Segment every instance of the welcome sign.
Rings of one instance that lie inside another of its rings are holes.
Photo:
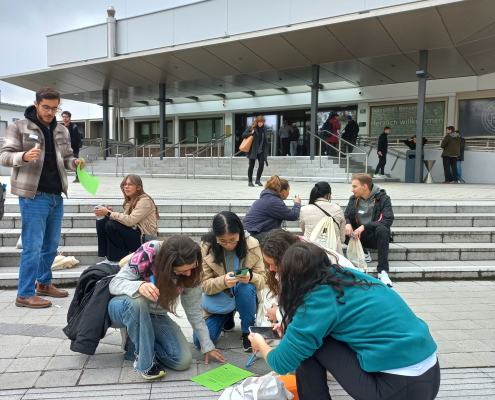
[[[417,120],[417,103],[411,103],[409,104],[403,104],[379,106],[374,106],[370,107],[370,136],[378,136],[382,133],[385,126],[390,126],[392,129],[391,136],[412,136],[416,134]],[[427,137],[434,136],[443,136],[445,129],[445,101],[429,102],[425,104],[424,130],[423,135]]]

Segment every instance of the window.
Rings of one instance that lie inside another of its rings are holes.
[[[180,121],[180,140],[188,139],[185,143],[194,143],[196,140],[196,136],[199,137],[199,143],[207,143],[214,139],[223,136],[223,118],[209,118],[207,119],[183,120]]]
[[[136,122],[135,129],[137,141],[138,144],[142,144],[149,141],[160,137],[159,128],[159,122],[153,121],[142,121]],[[166,143],[169,144],[173,144],[173,121],[166,121],[166,134],[167,132]]]

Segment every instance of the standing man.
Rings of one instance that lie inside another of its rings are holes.
[[[355,120],[353,119],[352,115],[348,115],[347,118],[348,122],[345,128],[344,129],[344,133],[342,137],[345,140],[351,143],[352,145],[347,144],[347,151],[348,153],[352,153],[358,137],[359,130],[359,126]]]
[[[457,160],[458,184],[459,183],[465,183],[465,182],[462,178],[462,168],[461,164],[464,160],[465,142],[465,138],[461,137],[460,132],[461,131],[456,130],[455,133],[460,137],[461,141],[461,146],[460,155]]]
[[[373,181],[370,175],[365,173],[360,173],[352,176],[352,190],[353,194],[350,198],[344,214],[346,221],[346,243],[348,243],[350,236],[360,239],[365,255],[365,262],[371,262],[371,254],[364,248],[376,248],[378,251],[378,263],[377,265],[378,277],[385,285],[392,287],[392,283],[388,275],[389,267],[388,257],[391,227],[394,220],[394,215],[390,197],[387,195],[385,190],[379,188]]]
[[[446,135],[443,140],[441,144],[441,148],[443,149],[442,155],[445,179],[444,184],[453,183],[458,185],[459,181],[457,169],[457,161],[460,156],[461,150],[461,138],[455,133],[455,129],[452,125],[446,128]]]
[[[51,282],[52,278],[51,267],[57,252],[60,238],[63,213],[63,204],[62,191],[67,196],[68,187],[66,169],[75,171],[81,160],[74,158],[67,129],[57,123],[55,116],[59,110],[60,94],[52,88],[44,87],[37,91],[35,104],[27,108],[24,115],[26,119],[13,122],[6,130],[2,147],[0,151],[0,165],[13,168],[11,179],[11,193],[19,196],[19,203],[22,219],[22,237],[23,249],[21,257],[17,298],[15,304],[19,307],[40,308],[51,307],[51,302],[37,296],[68,297],[68,291],[57,289]],[[83,159],[81,168],[86,167]]]
[[[282,157],[283,156],[288,156],[290,152],[290,137],[292,130],[287,120],[284,120],[282,126],[279,130],[279,136],[281,140]]]
[[[290,152],[291,156],[297,156],[297,152],[298,142],[300,136],[300,132],[295,122],[292,125],[292,131],[290,135]]]
[[[378,142],[378,147],[377,152],[379,160],[378,164],[375,171],[374,178],[385,178],[384,169],[386,162],[386,157],[388,150],[388,136],[391,132],[391,127],[386,126],[383,133],[380,136]],[[381,174],[378,172],[381,171]]]
[[[62,118],[65,126],[69,132],[71,143],[71,147],[73,151],[74,158],[79,158],[79,152],[82,139],[82,134],[78,130],[77,125],[71,122],[71,113],[68,111],[64,111],[62,114]],[[76,177],[73,182],[78,184],[79,180],[76,172]]]
[[[337,113],[332,112],[327,120],[322,127],[323,132],[323,136],[326,137],[326,142],[334,147],[327,146],[327,154],[330,156],[337,156],[337,151],[333,148],[338,146],[338,137],[340,128],[339,117]]]

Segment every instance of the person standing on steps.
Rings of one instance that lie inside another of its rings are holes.
[[[465,183],[465,182],[462,178],[462,168],[461,164],[464,160],[465,142],[466,144],[465,138],[460,136],[460,131],[456,130],[455,133],[460,137],[461,141],[461,146],[460,155],[457,160],[458,184],[459,183]]]
[[[290,138],[290,155],[293,156],[297,156],[297,151],[299,138],[300,136],[300,132],[295,122],[292,125],[292,130]]]
[[[84,136],[78,131],[77,125],[71,122],[71,113],[68,111],[64,111],[62,114],[63,123],[69,132],[72,150],[75,158],[79,158],[79,151],[81,147],[81,143]],[[76,177],[73,183],[80,183],[76,172]]]
[[[385,178],[384,170],[386,163],[386,157],[388,150],[388,136],[391,132],[391,127],[386,126],[383,133],[380,136],[378,142],[378,147],[377,152],[379,160],[378,164],[375,171],[374,178]],[[381,174],[378,173],[381,171]]]
[[[81,162],[81,168],[85,168],[85,161],[74,158],[68,129],[56,122],[56,115],[59,111],[60,101],[60,93],[51,88],[45,87],[36,91],[36,102],[25,110],[25,119],[14,122],[6,130],[0,156],[0,165],[12,168],[11,193],[19,196],[19,203],[22,220],[22,237],[23,249],[21,256],[17,297],[15,303],[17,307],[40,308],[50,307],[53,303],[38,296],[64,297],[68,296],[68,291],[57,289],[52,283],[51,265],[57,253],[61,232],[63,213],[63,193],[67,196],[68,185],[66,169],[75,171]]]
[[[354,120],[352,115],[348,115],[347,118],[348,122],[345,128],[344,129],[344,133],[341,138],[351,143],[352,145],[347,144],[347,151],[348,153],[352,153],[354,149],[354,145],[356,144],[358,136],[359,130],[359,126],[355,120]]]
[[[282,156],[288,156],[290,152],[290,146],[292,130],[287,120],[283,120],[283,126],[280,128],[278,133],[281,140],[281,150]]]
[[[338,146],[338,136],[340,128],[339,115],[336,113],[331,113],[328,119],[324,124],[321,129],[323,131],[322,136],[325,138],[326,142],[333,146],[326,146],[326,153],[330,156],[337,156],[337,151],[333,148]]]
[[[446,128],[446,135],[443,140],[441,144],[441,148],[443,149],[442,155],[445,179],[444,184],[453,183],[458,184],[459,182],[457,167],[457,161],[460,156],[461,152],[461,138],[455,133],[455,129],[452,125]]]
[[[261,178],[264,167],[264,162],[268,166],[267,160],[269,151],[269,145],[267,139],[267,133],[265,123],[265,118],[261,115],[259,115],[248,129],[242,134],[243,140],[253,135],[254,137],[250,150],[247,154],[249,160],[248,177],[249,182],[247,186],[254,187],[252,180],[255,163],[258,159],[258,168],[255,183],[259,186],[264,186],[261,182]]]
[[[363,173],[352,175],[352,190],[353,194],[350,198],[344,214],[346,222],[346,242],[347,244],[351,235],[360,240],[365,254],[365,261],[368,263],[372,261],[370,253],[365,248],[373,248],[378,250],[378,261],[377,268],[379,280],[383,282],[386,286],[392,287],[392,282],[388,276],[389,266],[388,257],[391,229],[394,219],[394,215],[391,201],[385,190],[379,188],[373,181],[369,174]]]

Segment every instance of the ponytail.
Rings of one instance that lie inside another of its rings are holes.
[[[272,175],[268,180],[265,185],[265,190],[271,190],[276,193],[280,195],[282,191],[290,189],[289,188],[289,182],[282,178],[280,178],[276,175]]]
[[[323,181],[315,184],[311,191],[309,200],[309,204],[315,204],[316,200],[319,198],[323,198],[327,195],[330,194],[331,196],[331,188],[330,186],[327,182]]]

